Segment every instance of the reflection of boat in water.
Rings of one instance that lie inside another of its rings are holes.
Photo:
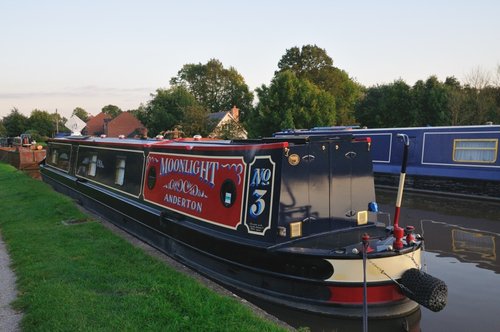
[[[336,317],[332,317],[305,312],[279,306],[275,306],[259,300],[255,298],[245,296],[245,298],[256,305],[299,331],[321,332],[326,331],[344,332],[363,331],[362,320],[358,319],[344,319]],[[374,331],[399,332],[421,332],[421,325],[422,311],[419,309],[405,315],[396,317],[380,319],[368,319],[368,331]]]
[[[497,258],[500,254],[496,242],[499,241],[500,234],[471,228],[465,228],[461,226],[432,220],[422,220],[420,227],[426,242],[426,250],[438,253],[443,256],[449,256],[457,258],[460,262],[473,263],[478,267],[494,271],[496,273],[500,273],[500,264]]]
[[[500,240],[500,203],[474,200],[456,199],[441,197],[437,199],[431,195],[425,195],[413,193],[405,195],[404,221],[416,225],[416,231],[423,235],[425,242],[425,250],[437,253],[441,256],[454,257],[461,262],[474,263],[479,267],[500,273],[500,263],[498,259],[500,253],[497,245]],[[389,203],[393,200],[394,193],[382,190],[377,190],[377,197],[382,209],[386,210],[390,209]]]
[[[427,277],[419,272],[422,241],[398,227],[391,233],[366,210],[375,199],[369,141],[348,134],[335,137],[303,136],[242,141],[202,141],[194,139],[164,140],[140,140],[82,137],[57,138],[49,141],[47,162],[41,168],[43,179],[60,191],[77,199],[86,207],[99,213],[130,232],[156,246],[183,263],[220,282],[266,300],[307,311],[340,316],[361,317],[364,300],[368,302],[368,315],[375,317],[401,316],[418,309],[418,304],[409,300],[396,281],[409,280],[405,287],[418,286],[414,294],[432,293],[431,289],[422,287],[414,280]],[[363,268],[363,252],[367,255],[367,269]],[[367,282],[363,282],[364,271]],[[366,284],[367,296],[363,292]]]

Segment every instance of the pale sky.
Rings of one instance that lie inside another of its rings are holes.
[[[186,63],[205,63],[212,58],[220,60],[226,68],[235,67],[252,90],[271,81],[278,62],[288,48],[313,44],[325,49],[337,67],[347,71],[352,78],[366,86],[389,83],[400,78],[411,85],[434,74],[441,80],[453,75],[462,82],[467,74],[478,68],[493,72],[500,63],[500,1],[422,0],[418,1],[388,0],[357,1],[295,0],[208,1],[182,0],[177,1],[77,0],[0,0],[0,118],[9,114],[14,106],[27,116],[36,108],[52,113],[56,110],[67,118],[77,106],[95,115],[106,105],[113,104],[124,110],[135,109],[142,103],[146,104],[157,88],[168,88],[169,81]]]

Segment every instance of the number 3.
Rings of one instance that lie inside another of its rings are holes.
[[[254,191],[252,196],[256,198],[256,199],[255,203],[251,205],[250,210],[250,215],[253,219],[254,218],[258,217],[264,211],[265,207],[265,202],[262,198],[267,192],[267,190],[258,189],[254,190]]]

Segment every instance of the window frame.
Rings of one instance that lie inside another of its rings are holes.
[[[126,160],[126,156],[122,156],[118,155],[117,157],[116,155],[115,170],[115,177],[114,184],[119,186],[123,186],[125,181]]]
[[[97,165],[98,157],[97,153],[92,153],[89,162],[89,166],[87,174],[87,176],[95,177],[96,175]]]
[[[480,163],[491,164],[496,163],[498,155],[498,139],[488,138],[482,139],[453,139],[453,148],[452,157],[454,162],[467,163]],[[483,160],[465,160],[456,158],[456,152],[465,150],[474,151],[493,151],[493,159],[485,161]],[[461,142],[494,142],[494,147],[483,147],[485,148],[477,147],[457,147],[457,144]]]

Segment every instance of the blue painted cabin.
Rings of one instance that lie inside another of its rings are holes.
[[[355,127],[319,127],[308,130],[289,130],[278,133],[274,136],[305,134],[334,135],[340,132],[350,131],[354,136],[369,136],[371,140],[371,151],[376,182],[379,185],[397,186],[397,179],[401,170],[403,147],[402,140],[396,136],[401,133],[409,136],[410,144],[407,171],[408,180],[406,186],[415,189],[445,192],[450,194],[481,195],[500,198],[500,161],[498,157],[498,148],[500,137],[500,125],[480,125],[472,126],[427,127],[403,128],[360,129]]]

